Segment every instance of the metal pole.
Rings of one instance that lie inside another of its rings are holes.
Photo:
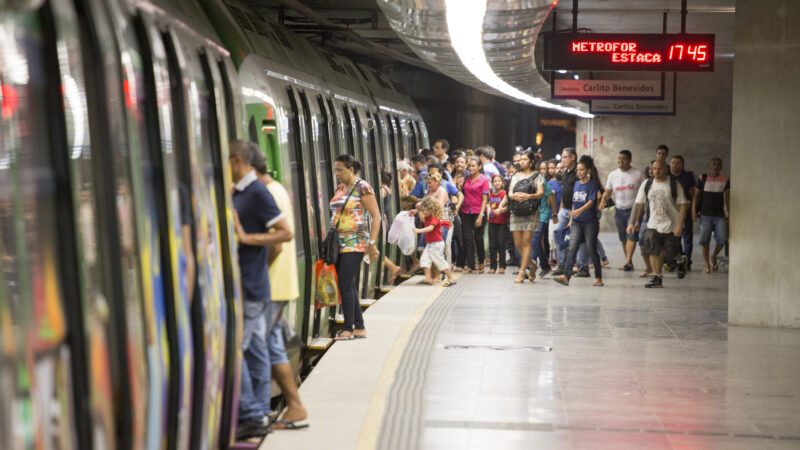
[[[681,13],[681,32],[682,34],[686,33],[686,26],[687,6],[688,0],[682,0]]]
[[[573,0],[572,19],[573,24],[572,25],[572,29],[573,33],[577,32],[578,16],[578,0]]]

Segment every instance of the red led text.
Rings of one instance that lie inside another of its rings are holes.
[[[681,61],[684,60],[689,60],[702,62],[707,60],[707,45],[703,44],[695,45],[675,44],[670,46],[668,59]]]

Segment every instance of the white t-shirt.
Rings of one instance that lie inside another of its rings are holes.
[[[491,180],[492,175],[498,175],[500,174],[496,166],[490,161],[483,165],[483,173]]]
[[[620,169],[616,169],[609,174],[605,188],[614,192],[615,196],[615,201],[617,209],[631,209],[633,205],[640,186],[645,180],[644,174],[638,169],[631,167],[629,170],[624,172]]]
[[[673,202],[671,194],[669,178],[661,182],[654,180],[649,191],[648,197],[650,209],[650,215],[647,224],[647,229],[653,229],[659,233],[672,233],[678,224],[680,215],[679,210],[680,205],[687,203],[686,197],[680,184],[676,182],[676,201]],[[646,182],[641,184],[635,203],[640,204],[645,204],[645,194]]]

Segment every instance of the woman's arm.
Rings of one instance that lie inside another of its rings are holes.
[[[464,201],[464,195],[460,190],[457,195],[457,199],[458,199],[456,206],[455,212],[456,216],[459,213]]]
[[[482,225],[483,221],[484,214],[485,214],[488,201],[488,194],[482,194],[482,199],[480,211],[479,215],[476,221],[476,226],[479,227]]]
[[[544,185],[542,184],[538,184],[536,189],[536,193],[532,194],[525,194],[527,199],[541,199],[544,195]]]
[[[381,217],[376,198],[374,194],[371,193],[366,195],[362,195],[361,200],[370,215],[372,219],[372,223],[369,241],[377,241],[381,228]],[[377,248],[373,243],[368,246],[367,252],[371,258],[376,259],[379,255]]]
[[[508,195],[505,195],[498,206],[497,211],[498,214],[501,214],[507,212],[508,208]]]

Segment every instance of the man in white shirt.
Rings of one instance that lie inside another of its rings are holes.
[[[667,166],[665,162],[657,159],[652,166],[654,178],[643,183],[638,192],[635,202],[635,206],[627,232],[632,235],[639,223],[643,205],[649,210],[649,217],[645,236],[644,249],[649,256],[654,275],[652,279],[645,287],[650,288],[663,288],[661,274],[665,258],[674,258],[678,263],[678,278],[684,278],[686,271],[686,257],[681,255],[680,239],[683,229],[688,208],[688,203],[683,190],[676,180],[667,176]]]
[[[629,150],[621,150],[618,155],[618,168],[609,174],[602,200],[603,205],[607,202],[613,191],[615,202],[615,222],[626,259],[625,264],[619,268],[625,271],[634,271],[632,260],[638,236],[634,233],[627,233],[627,229],[637,192],[645,179],[643,172],[638,169],[631,167],[632,155]]]

